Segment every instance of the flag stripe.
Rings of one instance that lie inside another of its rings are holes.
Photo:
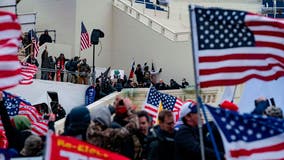
[[[1,11],[0,12],[0,90],[2,90],[10,88],[16,86],[22,78],[20,74],[21,67],[19,63],[18,56],[17,58],[18,49],[20,42],[19,40],[21,35],[21,27],[17,20],[17,16],[15,14],[7,12]]]
[[[37,66],[27,63],[22,63],[22,70],[21,75],[23,76],[23,80],[20,81],[20,84],[24,85],[28,85],[32,83],[33,82],[33,78],[37,71]]]
[[[153,119],[153,123],[155,124],[157,119],[160,105],[161,102],[162,106],[162,110],[163,109],[169,110],[173,112],[175,117],[175,121],[177,121],[180,109],[183,104],[183,103],[180,99],[170,95],[163,93],[160,92],[153,87],[151,87],[148,92],[147,95],[143,108],[152,118]]]
[[[261,153],[265,152],[274,151],[284,150],[284,142],[270,146],[257,148],[255,148],[250,150],[244,149],[242,149],[230,151],[232,157],[247,156],[257,153]]]
[[[243,160],[258,159],[284,159],[284,135],[283,131],[284,127],[284,123],[283,119],[272,118],[260,115],[242,114],[232,111],[209,106],[210,105],[206,105],[208,110],[212,115],[214,119],[213,119],[219,130],[221,135],[224,146],[226,159],[239,159]]]
[[[17,30],[15,31],[21,30],[21,25],[20,27],[19,23],[13,22],[5,22],[1,24],[0,27],[0,33],[1,31],[12,30]]]
[[[268,66],[250,66],[244,67],[246,66],[238,67],[226,67],[213,69],[201,70],[200,69],[200,74],[208,74],[206,75],[213,74],[227,72],[243,72],[249,70],[267,71],[268,71],[272,69],[277,66],[282,68],[283,69],[284,69],[284,65],[280,65],[279,63],[274,63],[276,64],[268,64]]]
[[[91,45],[89,35],[86,29],[84,24],[83,23],[82,21],[81,23],[81,29],[80,44],[80,49],[81,51],[86,49],[90,47],[91,47]]]
[[[34,106],[30,106],[32,105],[28,102],[27,102],[19,97],[18,97],[6,92],[2,92],[5,94],[3,94],[4,104],[7,109],[9,115],[11,116],[18,115],[22,115],[27,117],[31,122],[32,132],[38,135],[44,135],[47,133],[48,129],[47,121],[42,119],[41,115],[38,112]],[[4,130],[2,122],[0,120],[0,129]],[[17,111],[18,109],[18,113]]]
[[[203,63],[206,62],[216,62],[229,60],[262,60],[269,59],[269,58],[277,60],[283,63],[284,63],[284,57],[278,56],[279,55],[274,55],[269,53],[265,54],[249,54],[245,53],[243,54],[240,53],[236,54],[232,54],[226,55],[228,54],[217,56],[213,56],[215,55],[208,57],[201,57],[199,58],[199,62]],[[245,59],[244,58],[245,56]],[[216,59],[217,58],[219,59]]]
[[[237,47],[214,49],[200,49],[197,45],[197,49],[199,64],[198,63],[200,87],[208,87],[222,85],[234,85],[242,83],[252,78],[256,78],[267,81],[275,79],[283,75],[284,67],[284,21],[264,17],[260,15],[243,12],[239,12],[241,16],[244,15],[244,23],[248,30],[245,28],[238,27],[238,23],[242,23],[242,19],[238,20],[239,16],[235,10],[232,17],[228,14],[222,21],[222,17],[215,17],[220,21],[216,22],[214,18],[209,19],[210,15],[205,14],[206,10],[205,9],[199,13],[195,12],[197,18],[192,20],[198,24],[193,30],[199,30],[208,24],[209,28],[215,28],[214,24],[219,24],[223,30],[214,29],[210,34],[206,29],[201,36],[208,35],[208,39],[214,37],[211,33],[218,32],[223,35],[227,33],[231,40],[226,40],[229,46],[234,46],[233,42],[241,47]],[[249,37],[239,36],[245,34],[252,35],[255,41],[254,46],[241,46],[245,42],[249,43]],[[198,40],[206,39],[199,44],[210,42],[206,37],[199,37],[201,32],[197,32]],[[221,24],[226,24],[229,28],[234,22],[236,27],[230,30],[229,30]],[[222,11],[228,12],[232,10],[226,10],[218,9],[218,12]],[[213,9],[210,9],[210,13],[215,14]],[[218,42],[217,46],[223,42]],[[233,18],[237,20],[233,21]],[[213,46],[215,44],[209,44]],[[236,29],[235,36],[234,33]],[[226,37],[222,38],[226,39]]]
[[[284,35],[282,34],[283,32],[272,31],[266,30],[256,30],[254,31],[253,29],[253,33],[256,35],[263,35],[268,36],[279,37],[284,38]]]

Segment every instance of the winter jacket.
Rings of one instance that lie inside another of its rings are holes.
[[[175,160],[194,160],[201,159],[201,155],[200,142],[198,129],[196,126],[195,128],[188,125],[182,124],[177,131],[175,137]],[[204,148],[205,154],[205,158],[209,160],[213,160],[216,159],[215,153],[213,149],[206,146]],[[221,157],[223,156],[222,154]]]
[[[162,130],[161,130],[159,126],[156,126],[150,130],[150,133],[148,137],[147,138],[148,147],[147,148],[147,159],[152,160],[174,160],[174,149],[175,151],[174,142],[174,134],[170,134]]]

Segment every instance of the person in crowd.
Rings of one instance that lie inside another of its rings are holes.
[[[48,30],[45,30],[43,34],[41,34],[39,40],[39,44],[40,46],[47,42],[48,43],[52,43],[52,41],[51,37],[48,32]]]
[[[270,106],[266,108],[264,114],[271,117],[274,117],[283,119],[283,112],[281,108],[274,106]]]
[[[18,156],[24,147],[25,140],[31,135],[32,135],[31,128],[31,123],[29,119],[25,116],[18,115],[13,117],[11,120],[8,114],[8,112],[5,106],[4,105],[3,94],[1,90],[0,93],[0,113],[1,119],[8,141],[8,148],[16,150]]]
[[[146,111],[142,110],[138,112],[137,112],[139,123],[139,132],[137,134],[139,140],[142,147],[142,150],[141,159],[146,159],[147,157],[147,136],[148,136],[150,131],[151,125],[152,122],[150,117]]]
[[[174,153],[175,149],[174,142],[174,117],[171,111],[166,110],[162,110],[158,115],[158,118],[159,124],[151,129],[148,137],[147,138],[148,147],[147,148],[147,159],[156,160],[174,159]]]
[[[51,104],[52,113],[55,114],[55,121],[57,121],[65,117],[66,116],[66,112],[64,108],[57,102],[52,101],[50,104]]]
[[[143,73],[142,69],[141,64],[137,64],[135,71],[136,79],[138,84],[141,85],[143,82],[143,76],[144,78]]]
[[[42,103],[38,104],[34,105],[34,106],[37,110],[39,114],[41,114],[44,118],[45,115],[49,114],[49,108],[47,104],[45,103]]]
[[[184,88],[189,87],[189,83],[187,82],[185,78],[182,79],[182,84],[181,88]]]
[[[151,74],[149,70],[149,65],[148,67],[146,62],[144,65],[145,65],[144,69],[143,80],[143,86],[146,87],[150,87],[151,83],[151,79],[149,78],[151,78]]]
[[[74,137],[80,140],[86,141],[86,132],[91,122],[91,118],[90,113],[87,107],[85,106],[81,106],[77,107],[74,107],[66,117],[66,118],[64,126],[64,131],[62,135]]]
[[[26,157],[41,156],[43,153],[43,141],[41,137],[37,135],[30,135],[25,141],[24,146],[25,147],[21,150],[20,155],[24,157]]]
[[[37,60],[34,56],[34,54],[31,54],[28,58],[26,62],[34,65],[38,67],[39,65],[38,61]]]
[[[49,63],[48,70],[49,68],[48,76],[48,80],[54,80],[55,74],[55,63],[56,63],[53,57],[51,56],[48,57],[49,61]]]
[[[42,69],[41,74],[41,79],[44,80],[48,80],[48,73],[50,72],[46,71],[50,68],[50,60],[48,56],[48,53],[47,46],[45,46],[45,50],[43,52],[41,56],[41,71]]]
[[[31,54],[26,61],[28,63],[36,66],[37,68],[39,65],[39,64],[37,60],[34,56],[34,54]],[[34,79],[36,79],[36,73],[34,76]]]
[[[263,97],[261,97],[257,98],[254,102],[255,102],[255,108],[252,112],[252,114],[254,114],[263,115],[265,111],[265,110],[269,105],[269,100],[267,98]]]
[[[28,34],[26,31],[24,34],[23,32],[22,38],[22,42],[23,46],[25,49],[25,56],[28,56],[31,51],[31,47],[25,47],[32,43],[31,39],[30,39]]]
[[[122,82],[123,80],[119,78],[117,80],[116,78],[112,80],[113,87],[119,92],[123,89]]]
[[[196,103],[188,102],[182,106],[179,117],[180,117],[183,123],[179,127],[176,131],[175,138],[175,155],[174,159],[177,160],[200,159],[201,159],[200,136],[199,138],[198,129],[198,114],[197,107]],[[212,160],[216,159],[216,156],[214,151],[211,147],[204,146],[205,158],[208,159]],[[224,154],[220,152],[220,156],[224,159]]]
[[[26,116],[22,115],[17,115],[10,119],[5,104],[13,103],[15,101],[8,99],[4,100],[3,97],[3,93],[4,92],[0,91],[0,113],[1,119],[5,133],[6,136],[8,141],[8,147],[9,151],[12,151],[13,155],[13,156],[17,157],[24,156],[27,150],[25,151],[22,152],[23,148],[25,150],[26,146],[26,142],[33,134],[31,130],[31,122]],[[49,129],[54,131],[54,120],[52,114],[50,120],[49,118],[48,127]],[[42,150],[42,146],[40,146],[37,151]],[[34,152],[28,156],[35,156]],[[42,139],[45,137],[39,137]]]
[[[118,96],[114,103],[115,113],[117,117],[117,113],[120,119],[123,116],[123,121],[116,122],[115,129],[111,122],[111,111],[110,107],[98,107],[91,113],[93,120],[87,131],[87,141],[90,143],[100,147],[105,148],[111,151],[119,153],[128,157],[132,159],[140,159],[137,157],[140,157],[142,150],[139,140],[135,134],[139,127],[137,115],[133,112],[132,107],[128,106],[130,103],[122,98]],[[121,100],[125,101],[123,106],[121,106]]]
[[[88,77],[91,71],[91,69],[89,65],[88,66],[87,61],[88,60],[84,59],[83,58],[82,63],[81,62],[78,66],[79,77],[79,81],[78,79],[79,84],[88,84]]]
[[[64,80],[64,76],[65,62],[69,60],[67,59],[66,59],[63,53],[60,53],[60,56],[57,58],[56,63],[56,67],[57,71],[56,76],[56,80],[59,81],[61,80],[62,83]]]
[[[155,88],[158,90],[166,90],[168,87],[168,85],[164,83],[164,82],[161,78],[157,84],[156,82]]]
[[[67,76],[71,78],[68,79],[68,83],[70,80],[70,82],[77,83],[77,78],[78,78],[76,74],[76,71],[78,71],[78,65],[81,61],[78,56],[75,56],[74,58],[67,62],[65,66],[66,70],[70,71],[71,73],[67,74],[72,76]]]
[[[170,89],[180,89],[181,87],[181,85],[177,83],[174,79],[170,79]]]

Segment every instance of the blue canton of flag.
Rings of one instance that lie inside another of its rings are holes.
[[[171,111],[174,110],[176,102],[177,102],[177,98],[173,96],[166,94],[162,94],[161,101],[162,101],[163,109],[166,109]],[[180,108],[179,106],[177,109]],[[181,104],[182,106],[182,103]]]
[[[233,10],[226,10],[214,8],[206,9],[208,8],[198,8],[196,12],[196,17],[197,30],[198,34],[199,50],[212,49],[220,49],[237,47],[254,46],[255,42],[253,34],[245,24],[245,18],[246,12]]]
[[[148,112],[148,113],[153,119],[153,120],[157,119],[158,110],[160,102],[162,103],[163,110],[164,109],[166,109],[172,111],[176,120],[178,119],[179,112],[181,107],[183,103],[181,100],[171,95],[159,92],[158,90],[153,87],[151,87],[148,93],[148,95],[146,101],[144,105],[144,110]]]
[[[158,107],[162,94],[163,93],[158,92],[154,87],[151,87],[149,93],[147,100],[147,103],[152,105]]]
[[[31,105],[30,103],[24,100],[19,97],[15,96],[10,93],[3,91],[3,95],[4,105],[6,108],[9,116],[14,116],[18,115],[20,106],[20,103],[22,103],[29,106]]]
[[[4,98],[3,96],[4,101],[4,105],[6,108],[9,116],[13,116],[18,115],[19,110],[19,106],[20,102],[17,99],[13,98],[9,98],[8,95],[4,94]]]
[[[273,19],[260,15],[244,11],[232,10],[217,8],[205,8],[191,5],[189,9],[191,18],[191,24],[192,38],[194,46],[194,55],[196,62],[196,67],[198,75],[197,78],[201,88],[205,87],[222,86],[231,86],[243,83],[253,78],[268,81],[274,80],[284,75],[283,63],[284,53],[284,20],[280,19]]]
[[[3,91],[3,95],[4,105],[6,108],[9,116],[13,116],[18,115],[19,111],[19,107],[21,102],[27,104],[27,105],[31,105],[31,104],[7,92]]]
[[[271,117],[247,114],[242,115],[237,112],[227,110],[213,107],[206,105],[213,117],[215,122],[216,123],[221,134],[226,154],[226,159],[284,159],[284,120]]]

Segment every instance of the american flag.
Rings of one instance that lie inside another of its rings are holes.
[[[22,78],[21,74],[20,76],[21,70],[21,66],[19,62],[17,54],[18,54],[18,48],[20,43],[21,27],[19,23],[18,22],[17,17],[15,14],[7,12],[1,11],[0,12],[0,90],[2,90],[16,86]]]
[[[159,92],[158,90],[153,87],[151,87],[148,92],[146,100],[143,107],[145,111],[147,111],[150,116],[152,117],[154,125],[156,122],[156,120],[158,116],[158,112],[160,101],[164,110],[165,109],[172,111],[176,120],[177,121],[180,109],[183,103],[179,98],[175,97],[174,96]]]
[[[39,42],[38,38],[36,34],[32,29],[31,31],[31,38],[33,46],[34,56],[35,57],[37,57],[39,52],[39,46],[40,48],[39,43]]]
[[[194,6],[190,6],[192,32],[193,34],[193,42],[195,58],[197,70],[199,73],[198,81],[201,87],[205,87],[231,85],[241,84],[253,78],[255,78],[266,81],[274,80],[284,75],[284,21],[279,19],[274,19],[251,13],[243,11],[231,10],[227,10],[216,8],[203,8]]]
[[[131,69],[129,74],[129,78],[127,79],[133,79],[134,77],[135,63],[135,61],[133,61]]]
[[[20,84],[25,85],[31,84],[33,82],[33,78],[36,73],[38,69],[37,66],[34,65],[26,62],[22,62],[21,64],[22,66],[22,70],[21,74],[23,77],[23,78],[20,82]]]
[[[35,134],[40,135],[44,135],[47,133],[48,129],[47,125],[47,121],[43,120],[41,116],[38,112],[35,107],[34,107],[28,102],[22,99],[21,98],[4,91],[3,90],[3,95],[4,105],[6,108],[9,115],[10,116],[12,117],[18,115],[23,115],[27,117],[31,122],[32,126],[32,133]],[[1,121],[0,127],[2,130],[4,129]]]
[[[86,29],[84,24],[83,23],[82,21],[81,24],[81,31],[80,42],[81,46],[80,49],[81,51],[86,49],[90,47],[91,47],[91,45],[89,35]]]
[[[239,159],[243,160],[248,159],[250,160],[255,159],[284,159],[284,120],[276,118],[263,116],[259,115],[245,114],[242,115],[237,112],[226,110],[221,108],[217,108],[206,105],[206,106],[212,115],[216,124],[217,124],[219,131],[220,131],[224,146],[226,159]]]

